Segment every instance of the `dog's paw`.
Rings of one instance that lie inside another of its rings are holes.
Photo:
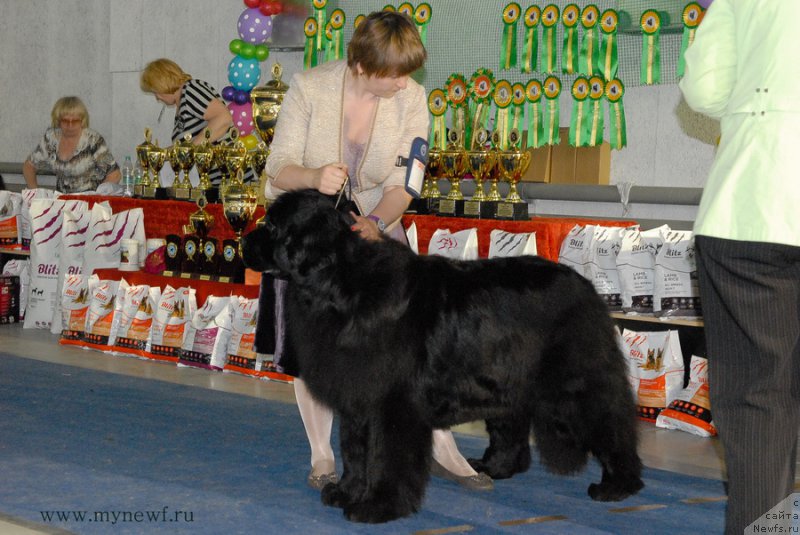
[[[412,515],[416,512],[415,508],[407,508],[391,503],[368,501],[364,502],[354,503],[344,507],[344,515],[350,521],[364,523],[383,523],[408,516]]]
[[[488,474],[493,480],[510,479],[514,474],[524,472],[528,469],[529,464],[520,463],[512,465],[503,465],[499,463],[490,462],[486,462],[481,459],[469,458],[468,462],[476,472]]]
[[[343,508],[351,502],[351,498],[342,488],[341,484],[337,483],[328,483],[321,491],[321,500],[324,505],[334,507]]]
[[[592,500],[608,502],[611,501],[621,501],[635,494],[644,487],[643,481],[639,477],[621,481],[605,481],[598,484],[591,484],[588,489],[588,493]]]

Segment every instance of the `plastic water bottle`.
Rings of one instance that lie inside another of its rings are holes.
[[[130,155],[126,157],[121,169],[122,177],[122,181],[124,188],[123,195],[127,197],[133,196],[133,187],[132,183],[133,179],[133,167]]]

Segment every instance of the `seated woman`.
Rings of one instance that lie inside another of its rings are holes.
[[[28,189],[38,188],[37,171],[48,171],[56,175],[56,190],[65,193],[76,193],[96,190],[101,183],[118,183],[121,178],[119,167],[108,148],[104,139],[98,132],[89,128],[89,114],[85,105],[77,96],[67,96],[57,100],[51,112],[52,126],[46,130],[42,139],[23,164],[23,173]]]

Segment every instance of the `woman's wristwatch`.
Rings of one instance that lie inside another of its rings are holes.
[[[379,217],[373,214],[369,214],[366,218],[370,219],[375,222],[379,231],[379,232],[383,233],[385,231],[386,227],[386,223]]]

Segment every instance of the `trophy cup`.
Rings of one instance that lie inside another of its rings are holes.
[[[250,95],[253,107],[253,121],[256,129],[263,142],[270,146],[274,135],[274,129],[284,96],[288,89],[288,85],[281,81],[282,69],[280,63],[275,63],[272,68],[273,79],[262,86],[252,89]]]
[[[215,166],[216,155],[213,146],[210,142],[210,131],[207,127],[204,132],[205,140],[201,145],[194,147],[194,162],[197,168],[199,176],[199,183],[197,187],[191,189],[190,196],[191,200],[197,202],[201,197],[205,197],[208,202],[216,202],[218,199],[218,190],[211,185],[209,173]]]
[[[161,186],[159,174],[161,169],[166,161],[167,153],[166,149],[160,149],[156,140],[155,146],[151,147],[147,154],[148,158],[149,168],[153,170],[154,175],[149,184],[143,188],[142,196],[145,198],[158,199],[167,199],[167,189]]]
[[[446,217],[457,217],[463,215],[464,205],[464,197],[460,187],[460,182],[466,169],[467,159],[467,151],[459,144],[460,136],[459,132],[451,129],[448,135],[449,141],[448,147],[439,153],[439,164],[441,171],[450,183],[450,190],[445,198],[441,199],[439,204],[438,215]]]
[[[184,251],[188,260],[184,270],[193,273],[199,273],[208,272],[205,266],[206,259],[205,247],[207,243],[209,232],[214,223],[214,217],[203,209],[208,204],[206,199],[202,194],[196,203],[199,209],[189,216],[189,224],[184,226],[184,233],[187,234],[184,238]]]
[[[517,184],[529,166],[531,158],[531,153],[519,149],[520,135],[517,129],[513,129],[509,135],[510,149],[498,152],[498,167],[502,176],[509,184],[509,191],[505,199],[498,203],[495,216],[497,219],[526,220],[530,218],[528,210],[528,203],[520,197],[517,188]]]
[[[223,198],[225,194],[225,189],[240,179],[240,171],[243,171],[247,163],[247,150],[243,142],[238,139],[238,130],[234,129],[232,137],[234,140],[232,144],[224,147],[221,152],[222,166],[225,170],[227,175],[223,180],[220,187],[220,197]]]
[[[475,192],[472,198],[464,202],[464,216],[474,218],[491,218],[495,211],[495,205],[500,193],[494,201],[490,201],[488,196],[484,191],[484,182],[489,179],[495,167],[497,152],[484,147],[489,137],[488,130],[483,129],[476,134],[474,147],[467,154],[467,165],[469,172],[473,175],[475,183]]]
[[[172,148],[168,150],[168,159],[175,173],[174,183],[170,189],[171,197],[180,200],[190,200],[191,184],[188,177],[188,172],[194,164],[194,146],[191,141],[192,135],[187,133],[182,140],[175,143]]]
[[[223,213],[226,219],[236,234],[236,248],[235,255],[230,259],[228,253],[224,255],[220,271],[235,282],[243,281],[244,269],[241,257],[241,238],[245,229],[252,218],[257,206],[257,196],[250,186],[243,184],[241,168],[232,181],[222,192]]]
[[[255,173],[256,181],[254,187],[258,188],[256,191],[258,198],[258,202],[264,206],[266,211],[267,201],[264,195],[264,179],[263,175],[269,153],[266,143],[260,142],[256,150],[252,151],[248,154],[248,163]],[[266,214],[256,221],[256,226],[263,226]]]
[[[150,141],[151,135],[151,131],[149,128],[145,128],[145,141],[137,146],[135,150],[136,150],[137,159],[143,172],[143,174],[141,182],[134,185],[134,197],[142,197],[144,192],[144,188],[150,185],[149,163],[148,154],[154,146]]]

